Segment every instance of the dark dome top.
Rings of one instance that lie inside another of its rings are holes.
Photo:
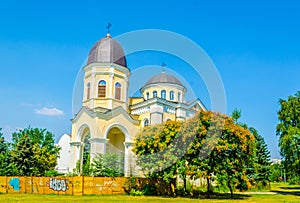
[[[106,36],[94,44],[94,45],[91,49],[89,55],[87,65],[93,63],[114,63],[122,66],[127,67],[126,59],[124,53],[123,49],[119,43],[115,40],[111,38],[109,32]]]
[[[162,74],[156,75],[151,78],[146,82],[145,86],[147,85],[159,83],[167,83],[176,84],[182,86],[183,86],[181,82],[175,77],[171,75],[167,74],[164,72],[160,73]]]

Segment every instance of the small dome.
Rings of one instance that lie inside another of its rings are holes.
[[[89,55],[87,65],[93,63],[114,63],[122,66],[127,67],[126,59],[124,53],[123,49],[119,43],[115,40],[111,38],[109,32],[106,36],[94,44],[94,45],[91,49]]]
[[[152,84],[161,83],[169,83],[178,85],[183,86],[181,82],[175,77],[171,75],[167,74],[164,72],[160,73],[162,74],[156,75],[151,78],[146,82],[145,86]]]

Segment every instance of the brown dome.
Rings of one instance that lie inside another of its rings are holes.
[[[94,45],[91,49],[89,55],[87,65],[93,63],[114,63],[122,66],[127,67],[126,59],[124,53],[123,49],[119,43],[115,40],[111,38],[110,34],[108,34],[103,38],[94,44]]]

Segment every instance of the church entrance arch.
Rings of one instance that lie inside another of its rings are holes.
[[[80,174],[83,174],[87,172],[83,170],[85,169],[83,168],[90,168],[88,167],[83,167],[90,164],[90,157],[91,145],[89,141],[89,140],[91,137],[91,133],[89,127],[86,125],[85,125],[81,127],[79,131],[79,138],[81,143],[80,152],[80,156],[79,160],[80,166],[79,170]],[[78,164],[79,163],[75,164],[78,165]]]
[[[117,127],[112,127],[107,133],[107,137],[108,141],[106,145],[106,154],[108,154],[114,156],[116,160],[115,159],[115,164],[116,168],[118,168],[122,171],[124,172],[124,166],[125,152],[125,148],[124,144],[126,135]]]
[[[124,148],[125,137],[124,133],[117,127],[113,127],[108,131],[107,135],[107,139],[109,140],[106,147],[106,153],[111,154],[113,154],[124,155],[125,147]]]

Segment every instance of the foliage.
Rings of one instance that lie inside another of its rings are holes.
[[[144,189],[143,190],[139,190],[135,188],[131,188],[130,192],[128,193],[132,196],[143,196],[141,195],[152,196],[157,195],[157,193],[155,185],[151,184],[146,184]]]
[[[81,175],[86,176],[91,176],[92,174],[92,170],[90,156],[90,146],[91,146],[89,141],[90,137],[90,134],[89,134],[85,136],[84,139],[83,155],[82,166],[79,165],[79,170]]]
[[[154,178],[163,178],[163,180],[170,184],[169,187],[171,192],[171,182],[177,174],[186,182],[187,170],[187,166],[184,157],[190,141],[186,139],[189,134],[188,132],[185,133],[182,131],[190,129],[183,123],[174,121],[169,121],[162,125],[158,125],[144,128],[138,135],[134,147],[134,151],[138,156],[137,163],[142,169],[147,177]],[[197,128],[193,128],[194,131]]]
[[[16,175],[25,176],[43,176],[48,170],[53,170],[56,165],[58,155],[60,149],[54,145],[53,134],[49,132],[44,129],[32,128],[28,127],[28,128],[21,130],[12,134],[12,141],[10,153],[11,153],[11,157],[10,161],[16,165],[17,171]]]
[[[241,116],[241,110],[239,110],[236,108],[235,108],[232,113],[231,117],[232,117],[235,123],[238,123],[238,120]]]
[[[44,176],[49,177],[61,176],[65,174],[61,173],[60,173],[55,170],[48,170],[50,171],[46,171]]]
[[[249,129],[252,134],[254,135],[255,139],[255,154],[254,161],[255,173],[256,173],[254,177],[255,180],[258,185],[262,185],[262,187],[266,187],[270,182],[270,177],[271,173],[270,166],[271,166],[270,159],[270,153],[266,144],[263,137],[261,136],[255,128],[251,127]]]
[[[86,158],[83,159],[83,162],[82,171],[81,175],[86,176],[91,176],[93,174],[93,170],[90,162],[90,154],[87,154]]]
[[[281,99],[279,101],[280,105],[280,109],[278,112],[278,118],[279,122],[276,128],[276,133],[279,138],[280,153],[283,158],[283,164],[286,171],[289,179],[293,178],[296,176],[300,176],[300,90],[295,95],[289,96],[287,100]]]
[[[246,163],[247,166],[246,173],[248,177],[251,184],[255,185],[258,187],[266,187],[270,182],[270,152],[263,138],[254,127],[248,127],[248,125],[244,123],[240,122],[238,122],[238,119],[242,116],[241,112],[242,111],[235,108],[232,114],[232,118],[233,118],[235,123],[244,128],[249,129],[249,130],[254,137],[255,138],[255,142],[254,153],[253,153],[251,161]]]
[[[124,175],[123,173],[124,157],[118,154],[104,154],[98,153],[93,160],[92,165],[92,172],[94,176],[107,177],[119,177]]]
[[[1,131],[2,130],[0,127],[0,176],[12,176],[17,175],[17,171],[16,166],[10,159],[11,159],[9,148],[9,143],[5,142],[3,134]]]
[[[173,121],[165,123],[164,125],[158,125],[145,128],[137,135],[134,147],[134,151],[137,156],[137,164],[151,177],[161,177],[168,182],[177,175],[181,176],[185,182],[187,175],[194,177],[202,177],[207,179],[207,191],[208,195],[212,192],[211,183],[216,176],[221,184],[225,184],[230,188],[232,193],[234,188],[243,184],[247,186],[248,180],[245,166],[247,162],[250,162],[253,154],[254,140],[254,136],[246,129],[234,123],[233,119],[225,115],[208,111],[200,111],[194,118],[185,122],[177,122]]]
[[[273,182],[277,182],[282,181],[282,165],[278,163],[274,164],[273,163],[270,167],[270,181]]]
[[[143,196],[144,195],[144,191],[143,190],[141,191],[133,188],[131,189],[129,194],[132,196]]]

